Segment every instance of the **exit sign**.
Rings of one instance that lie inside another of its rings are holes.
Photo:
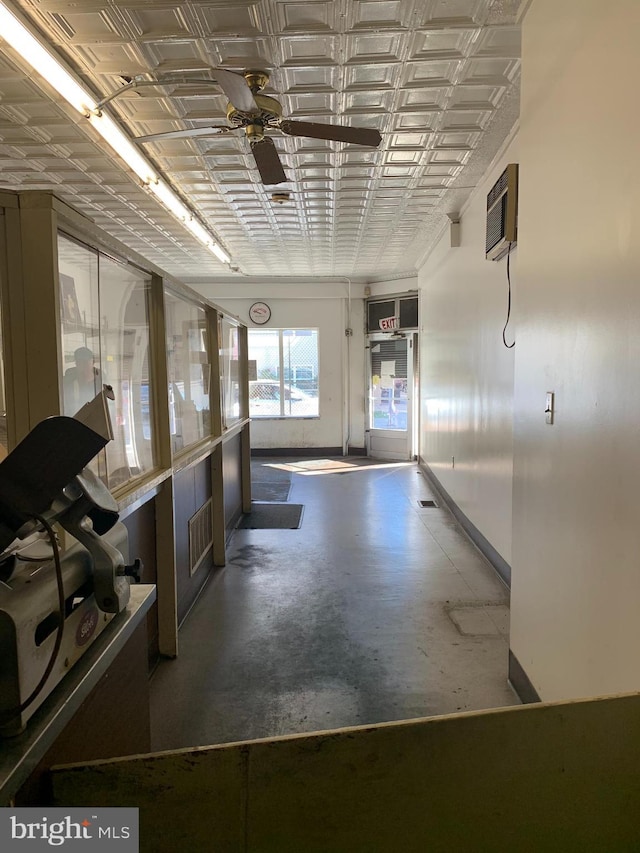
[[[398,318],[396,316],[380,319],[379,323],[381,331],[390,331],[395,330],[399,327]]]

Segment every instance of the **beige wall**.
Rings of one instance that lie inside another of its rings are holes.
[[[251,425],[251,443],[253,448],[309,448],[310,453],[316,447],[342,447],[347,439],[351,447],[364,448],[364,387],[363,285],[352,285],[351,314],[349,321],[354,334],[348,341],[345,335],[348,321],[348,284],[341,282],[322,284],[322,296],[317,286],[280,284],[243,285],[243,299],[229,297],[229,291],[238,293],[238,285],[213,285],[211,290],[216,302],[251,326],[248,314],[251,304],[258,300],[268,302],[272,312],[267,328],[318,328],[319,365],[320,417],[316,419],[254,419]],[[346,410],[350,398],[350,413]]]
[[[638,173],[640,118],[638,111],[640,4],[635,0],[563,0],[534,0],[524,22],[520,148],[521,180],[518,274],[518,337],[515,374],[515,458],[511,647],[544,700],[639,689],[640,605],[640,502],[639,479],[640,386],[636,379],[640,358],[640,184]],[[556,424],[545,426],[544,403],[546,391],[556,392]]]
[[[448,228],[420,271],[421,413],[420,455],[464,513],[509,564],[511,557],[513,350],[503,346],[502,333],[507,313],[508,289],[505,258],[499,262],[486,261],[484,252],[487,192],[509,162],[517,162],[517,146],[513,141],[496,162],[472,197],[461,217],[461,246],[452,249]],[[510,261],[513,282],[517,277],[517,250],[513,250]],[[507,330],[507,343],[512,342],[515,326],[512,320]]]
[[[552,700],[638,690],[640,681],[636,659],[640,638],[640,554],[638,434],[640,427],[640,388],[633,378],[640,359],[640,182],[637,178],[640,122],[636,107],[640,60],[636,37],[640,27],[640,2],[619,0],[605,4],[592,0],[533,0],[523,23],[523,75],[519,134],[463,212],[461,248],[449,248],[447,234],[420,270],[422,341],[422,456],[471,521],[512,566],[511,648],[543,700]],[[505,264],[483,261],[484,197],[501,169],[508,161],[520,162],[519,240],[512,262],[513,277],[515,350],[506,351],[499,340],[506,295]],[[545,394],[556,393],[555,424],[545,424]]]

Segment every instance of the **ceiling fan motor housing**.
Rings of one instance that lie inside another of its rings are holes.
[[[279,121],[282,117],[282,108],[279,102],[275,99],[271,97],[263,95],[255,95],[254,99],[260,110],[259,120],[266,124]],[[227,118],[229,122],[238,126],[244,126],[248,123],[255,120],[257,116],[251,116],[238,110],[232,103],[229,103],[227,109]]]
[[[267,72],[260,70],[246,70],[243,75],[249,87],[254,95],[263,90],[269,81],[269,75]]]

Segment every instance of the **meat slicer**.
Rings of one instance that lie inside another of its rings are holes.
[[[40,422],[0,464],[0,736],[20,734],[30,717],[115,616],[126,608],[132,578],[139,581],[140,560],[129,566],[127,530],[118,519],[118,505],[104,484],[86,466],[112,437],[104,390],[74,417],[52,417]],[[55,526],[59,525],[77,541],[60,553]]]

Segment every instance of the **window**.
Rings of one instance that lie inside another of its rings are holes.
[[[225,428],[229,427],[240,419],[240,390],[239,367],[239,332],[238,325],[226,317],[222,317],[220,321],[220,362],[223,423]]]
[[[132,265],[121,263],[67,237],[58,235],[58,256],[60,289],[63,413],[72,416],[107,384],[113,387],[115,399],[109,406],[114,438],[90,466],[112,489],[154,468],[153,424],[150,416],[149,321],[150,277]]]
[[[209,436],[211,431],[210,402],[210,363],[206,313],[204,309],[179,297],[171,292],[165,291],[167,343],[167,363],[169,387],[170,427],[173,453],[177,452]]]
[[[256,362],[256,379],[249,381],[249,413],[252,418],[319,417],[318,362],[318,331],[314,329],[281,330],[269,329],[250,329],[248,333],[249,359]]]

